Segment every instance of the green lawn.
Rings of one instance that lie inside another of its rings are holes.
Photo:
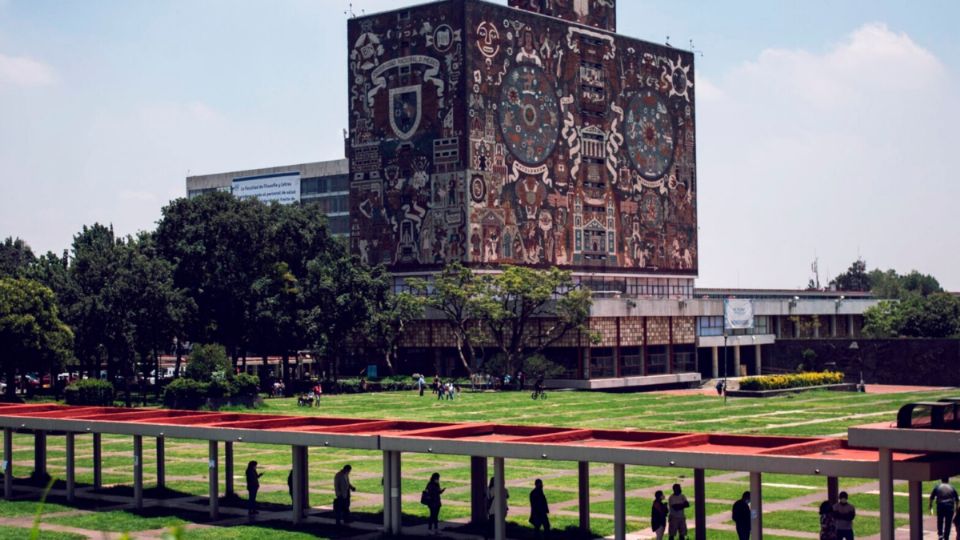
[[[325,396],[321,409],[297,407],[294,399],[268,399],[258,413],[340,416],[355,418],[385,418],[456,422],[470,421],[599,428],[825,436],[841,433],[849,426],[892,418],[901,404],[957,394],[949,391],[879,395],[817,391],[761,400],[731,399],[725,404],[715,396],[642,393],[609,394],[557,391],[544,401],[532,401],[527,393],[467,393],[453,402],[419,397],[413,392],[334,396]],[[338,537],[338,532],[318,525],[295,529],[284,521],[221,528],[207,526],[205,513],[175,514],[165,511],[135,513],[115,508],[99,512],[64,505],[61,498],[45,507],[45,515],[71,511],[66,516],[44,517],[43,522],[100,531],[152,531],[183,525],[182,539],[226,538],[242,540],[269,537],[273,540]],[[527,496],[535,478],[543,478],[551,505],[554,528],[575,527],[577,504],[577,463],[540,460],[508,460],[506,472],[510,493],[510,533],[529,538]],[[375,452],[312,447],[308,455],[312,505],[330,506],[333,475],[346,463],[353,465],[352,481],[359,488],[353,507],[366,521],[377,522],[381,501],[382,454]],[[465,456],[403,455],[403,509],[406,522],[422,522],[428,511],[416,501],[431,472],[439,472],[446,488],[441,519],[466,518],[470,512],[470,464]],[[234,485],[239,497],[246,498],[243,472],[248,460],[257,460],[264,475],[258,501],[270,510],[286,511],[290,502],[286,482],[291,456],[289,447],[235,443]],[[653,491],[681,482],[692,501],[692,470],[686,469],[630,466],[626,467],[628,530],[646,531]],[[166,467],[168,496],[186,495],[207,497],[208,449],[206,441],[166,440]],[[590,472],[592,531],[601,536],[613,534],[612,465],[592,464]],[[103,437],[104,483],[120,485],[112,493],[128,494],[132,485],[132,438],[112,435]],[[764,502],[786,501],[811,494],[825,496],[825,477],[770,474],[764,476]],[[729,514],[730,506],[749,485],[747,475],[707,470],[707,514]],[[794,531],[811,531],[817,514],[798,504],[798,508],[764,514],[765,526]],[[4,528],[3,520],[34,515],[35,501],[0,501],[0,540],[24,537],[24,529]],[[18,478],[27,476],[33,468],[33,436],[15,435],[14,470]],[[78,481],[92,482],[90,437],[77,436]],[[63,437],[48,437],[49,472],[61,477],[65,461]],[[147,490],[155,486],[155,440],[144,438],[144,477]],[[878,519],[862,515],[857,524],[858,535],[874,534]],[[850,499],[863,510],[876,509],[876,495],[855,494]],[[840,479],[841,489],[852,489],[867,483],[863,479]],[[710,539],[736,538],[731,532],[709,531]],[[906,512],[906,498],[896,497],[897,511]],[[46,532],[40,538],[75,538]],[[220,468],[224,470],[223,448],[220,444]],[[224,493],[224,478],[220,478],[220,494]],[[244,504],[241,500],[223,504]]]

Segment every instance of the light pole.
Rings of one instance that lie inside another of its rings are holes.
[[[723,373],[723,393],[724,405],[727,401],[727,335],[726,324],[724,323],[723,337],[724,339],[724,350]]]

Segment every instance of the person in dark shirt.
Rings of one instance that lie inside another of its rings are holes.
[[[949,478],[943,478],[939,484],[934,488],[930,495],[929,506],[930,512],[933,513],[934,509],[934,504],[936,504],[936,509],[938,536],[939,540],[950,540],[951,524],[955,514],[958,500],[958,494],[956,490],[949,482]]]
[[[742,495],[741,499],[735,502],[732,508],[732,518],[735,524],[737,533],[739,540],[749,540],[750,536],[751,526],[750,491],[746,491]]]
[[[651,509],[651,526],[652,530],[656,535],[656,540],[662,540],[665,532],[669,510],[664,502],[664,493],[660,490],[656,490],[655,497]]]
[[[256,508],[256,499],[260,484],[259,480],[264,474],[257,471],[257,461],[249,461],[245,474],[247,489],[249,494],[248,503],[248,514],[252,516],[258,512]]]
[[[545,534],[549,534],[550,530],[549,511],[547,500],[543,491],[543,483],[541,479],[535,479],[535,488],[531,491],[529,496],[531,512],[529,521],[533,526],[538,538],[542,538]]]

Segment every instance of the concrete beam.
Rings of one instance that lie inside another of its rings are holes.
[[[878,470],[880,498],[880,519],[881,525],[880,540],[895,540],[894,533],[894,508],[893,473],[892,450],[888,448],[880,448],[879,471]]]
[[[157,488],[161,490],[165,489],[165,441],[164,437],[156,437],[156,456],[157,478]]]
[[[65,433],[66,469],[66,497],[68,502],[73,502],[75,499],[75,434],[71,432]]]
[[[694,469],[694,482],[695,510],[694,508],[696,530],[695,535],[696,540],[706,540],[706,504],[705,481],[705,471],[702,469]]]
[[[589,488],[590,482],[589,477],[590,473],[589,466],[589,462],[581,462],[578,462],[578,499],[579,521],[579,527],[581,532],[586,533],[590,532],[590,493]]]
[[[4,431],[3,469],[4,479],[4,498],[10,500],[13,495],[13,429],[6,428]]]
[[[506,503],[505,474],[504,459],[497,456],[494,460],[494,494],[494,540],[506,540],[506,525],[505,521],[506,511]]]
[[[474,527],[485,527],[487,520],[486,495],[488,472],[488,465],[486,457],[471,456],[470,460],[471,466],[471,522]]]
[[[763,540],[763,525],[762,521],[763,513],[762,482],[761,472],[751,472],[750,477],[751,522],[751,540]]]
[[[924,496],[922,488],[922,482],[918,481],[908,481],[909,504],[910,540],[923,540],[924,533],[923,524],[924,511],[923,510]]]
[[[208,466],[209,470],[208,474],[209,492],[209,514],[211,520],[219,520],[219,474],[218,469],[219,465],[218,446],[218,441],[209,441]]]
[[[134,492],[134,507],[138,510],[143,509],[143,453],[142,436],[136,434],[133,439],[133,470]]]
[[[614,540],[626,540],[626,507],[625,484],[625,465],[616,463],[614,465]]]

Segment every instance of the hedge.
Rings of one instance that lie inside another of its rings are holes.
[[[221,401],[225,400],[230,401],[236,400],[237,404],[247,402],[256,398],[258,393],[259,379],[256,375],[241,374],[231,379],[214,379],[209,382],[203,382],[185,377],[179,378],[169,383],[164,389],[163,400],[165,406],[175,408],[195,409],[208,405],[208,400]]]
[[[808,372],[806,373],[752,377],[741,379],[740,384],[740,390],[753,391],[775,390],[837,384],[844,383],[844,374],[840,372]]]
[[[115,398],[115,393],[113,385],[108,380],[94,379],[81,379],[67,386],[64,391],[65,402],[70,405],[85,405],[112,406]]]

